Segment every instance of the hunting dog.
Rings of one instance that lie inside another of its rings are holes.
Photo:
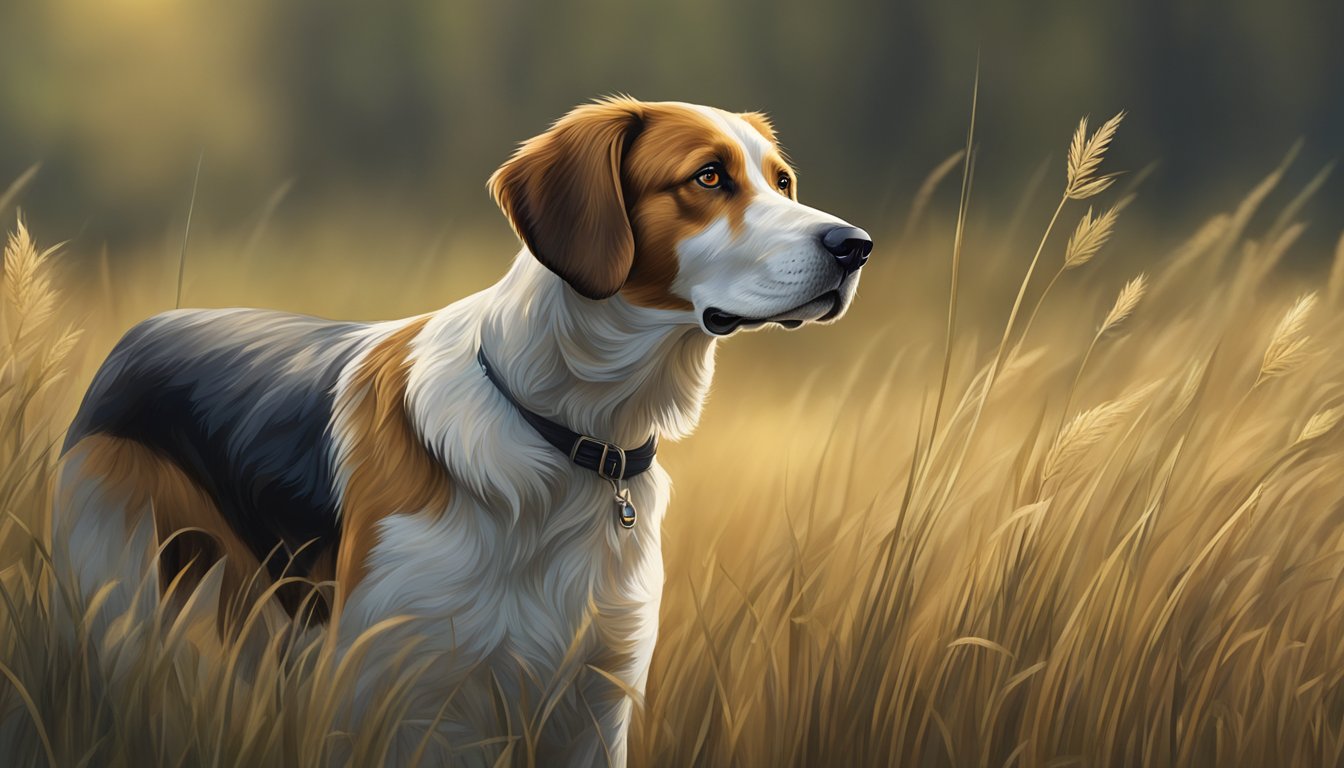
[[[653,458],[658,440],[683,438],[695,428],[712,378],[716,341],[741,329],[832,321],[846,312],[873,244],[863,230],[798,201],[797,181],[766,117],[680,103],[647,103],[621,97],[581,105],[520,147],[487,184],[524,246],[504,278],[490,288],[427,315],[375,324],[340,322],[254,309],[176,310],[131,328],[100,367],[67,434],[54,517],[65,564],[87,597],[115,578],[106,610],[134,610],[134,591],[146,572],[191,581],[214,562],[225,594],[238,594],[256,573],[295,574],[334,585],[331,626],[345,644],[393,616],[410,618],[376,635],[377,657],[427,665],[411,693],[411,717],[440,718],[451,741],[466,742],[497,732],[495,701],[555,699],[537,743],[546,764],[623,764],[632,690],[642,692],[655,640],[663,576],[659,535],[671,482]],[[489,749],[453,753],[455,763],[490,762]],[[355,698],[371,696],[380,674],[363,677]]]

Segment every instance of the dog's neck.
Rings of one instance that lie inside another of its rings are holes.
[[[516,399],[529,409],[573,430],[628,447],[638,446],[654,434],[674,440],[690,433],[698,421],[712,376],[715,339],[687,321],[685,312],[637,307],[618,295],[599,301],[584,299],[524,250],[506,276],[488,290],[480,330],[480,343]]]

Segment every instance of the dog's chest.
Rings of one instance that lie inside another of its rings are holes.
[[[381,522],[380,540],[371,553],[369,577],[352,598],[349,610],[357,625],[370,626],[391,615],[414,616],[415,633],[425,639],[428,648],[452,655],[454,668],[511,666],[515,678],[519,659],[543,679],[561,672],[562,660],[582,660],[625,678],[631,685],[641,685],[657,629],[657,613],[662,584],[659,527],[667,499],[665,475],[658,469],[631,482],[632,497],[639,506],[640,520],[632,530],[618,526],[610,485],[576,472],[539,506],[534,502],[515,519],[507,510],[490,508],[470,494],[455,494],[447,510],[392,516]]]

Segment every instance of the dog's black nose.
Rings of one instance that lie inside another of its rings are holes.
[[[873,243],[869,235],[862,229],[850,226],[831,228],[822,235],[822,243],[826,250],[835,256],[841,267],[847,272],[856,271],[866,263],[873,248]]]

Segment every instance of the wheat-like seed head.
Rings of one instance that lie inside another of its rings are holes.
[[[1191,364],[1173,403],[1172,414],[1179,414],[1185,411],[1193,401],[1204,375],[1207,364],[1204,360]]]
[[[1112,307],[1106,316],[1098,332],[1098,336],[1104,335],[1117,329],[1132,313],[1145,294],[1147,287],[1147,274],[1141,273],[1136,277],[1124,284]]]
[[[4,255],[4,267],[7,297],[12,305],[18,308],[26,305],[38,276],[37,252],[23,220],[19,219],[15,230],[10,233]]]
[[[1067,243],[1064,259],[1064,269],[1072,269],[1088,263],[1110,239],[1119,213],[1129,202],[1132,198],[1127,198],[1095,218],[1091,206],[1082,218]]]
[[[1121,398],[1103,403],[1080,413],[1071,420],[1058,435],[1043,464],[1042,480],[1049,479],[1071,465],[1089,448],[1099,442],[1117,426],[1159,386],[1161,382],[1153,382],[1138,388]]]
[[[1232,219],[1228,214],[1218,214],[1203,223],[1196,233],[1189,238],[1174,250],[1170,259],[1170,267],[1167,271],[1168,275],[1163,279],[1170,279],[1169,274],[1187,266],[1209,251],[1228,232]]]
[[[1087,117],[1082,119],[1071,141],[1068,157],[1066,196],[1073,199],[1083,199],[1091,197],[1107,189],[1114,181],[1114,176],[1094,176],[1125,114],[1122,110],[1107,121],[1089,137],[1087,133]]]
[[[1242,245],[1242,259],[1234,285],[1243,287],[1259,285],[1274,268],[1306,229],[1303,223],[1294,223],[1286,226],[1274,236],[1262,242],[1248,239]]]
[[[10,234],[4,253],[4,274],[7,299],[25,327],[31,329],[42,324],[51,314],[55,307],[56,293],[52,287],[46,265],[47,260],[60,246],[39,250],[30,235],[23,220],[19,218],[14,232]]]
[[[83,330],[70,325],[56,339],[51,345],[47,347],[42,356],[42,362],[40,370],[44,371],[46,375],[54,375],[79,341],[83,334]]]
[[[1279,322],[1264,354],[1256,385],[1268,379],[1284,375],[1300,364],[1307,357],[1305,349],[1310,336],[1303,333],[1306,322],[1317,300],[1315,291],[1301,296]]]
[[[1344,415],[1344,405],[1320,410],[1309,418],[1294,443],[1299,443],[1320,437],[1334,429]]]

